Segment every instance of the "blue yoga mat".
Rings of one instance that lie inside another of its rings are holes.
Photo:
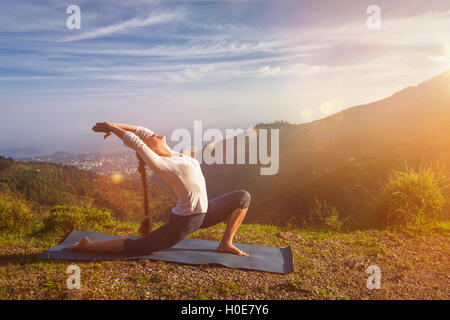
[[[154,252],[147,255],[116,253],[86,252],[74,252],[67,250],[71,245],[79,241],[86,236],[93,241],[100,241],[121,238],[118,236],[110,235],[96,232],[73,230],[65,239],[62,243],[37,256],[43,259],[70,260],[95,261],[128,260],[129,259],[147,259],[198,265],[201,264],[219,264],[227,267],[263,271],[277,273],[290,273],[294,271],[293,259],[291,247],[279,248],[267,246],[236,243],[234,245],[250,255],[247,257],[239,256],[227,253],[220,253],[216,251],[219,242],[186,238],[174,246],[170,248]]]

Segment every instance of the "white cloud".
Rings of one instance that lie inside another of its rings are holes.
[[[302,75],[307,75],[316,73],[325,69],[326,69],[326,66],[322,65],[309,65],[302,63],[298,64],[297,64],[291,67],[291,69],[294,73]]]
[[[229,57],[233,55],[248,55],[256,53],[277,53],[281,45],[276,41],[243,41],[235,40],[231,41],[219,40],[211,40],[209,41],[192,41],[186,44],[166,45],[159,45],[146,48],[128,48],[124,49],[112,48],[89,48],[75,49],[71,48],[73,53],[90,54],[113,55],[144,56],[159,56],[180,58],[181,57],[189,58],[190,57],[205,57],[209,58],[214,57]]]
[[[337,99],[332,99],[334,100],[326,100],[321,103],[319,107],[320,112],[325,116],[335,113],[341,110],[342,108],[342,103],[341,101]]]
[[[279,74],[281,69],[280,67],[276,67],[272,68],[268,66],[264,66],[259,69],[259,73],[258,77],[261,78],[271,76],[275,76]]]
[[[181,81],[184,80],[199,80],[203,78],[206,74],[215,70],[215,66],[211,65],[207,65],[203,66],[190,68],[187,68],[179,72],[175,73],[169,73],[167,77],[171,80]]]
[[[322,114],[327,115],[332,113],[334,109],[334,106],[332,102],[328,101],[325,101],[321,103],[319,108],[322,113]]]
[[[450,56],[428,56],[427,58],[432,61],[441,63],[448,64],[450,65]]]
[[[301,117],[304,121],[308,121],[312,119],[313,113],[311,109],[307,108],[306,108],[301,111]]]
[[[73,79],[73,77],[65,77],[45,76],[3,76],[5,77],[0,77],[0,81],[24,81],[43,80],[52,80],[59,79],[57,80],[66,79]]]
[[[95,30],[78,35],[64,38],[64,41],[72,41],[88,39],[99,37],[112,34],[123,31],[127,29],[133,28],[144,27],[150,25],[165,23],[179,18],[179,14],[173,13],[165,13],[155,14],[153,11],[148,17],[144,19],[138,18],[134,18],[115,24],[104,27],[101,27]]]
[[[265,77],[282,76],[304,76],[314,74],[324,70],[328,67],[321,65],[309,65],[301,63],[287,68],[275,67],[265,66],[261,67],[258,71],[259,71],[258,77],[261,78]]]

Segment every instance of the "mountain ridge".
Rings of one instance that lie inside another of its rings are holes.
[[[446,127],[450,120],[450,70],[414,86],[408,87],[384,99],[367,104],[352,107],[328,117],[305,124],[289,126],[280,126],[280,170],[276,176],[260,176],[258,166],[244,165],[217,165],[203,166],[210,196],[214,196],[238,188],[246,188],[252,195],[252,205],[248,215],[248,221],[260,221],[261,216],[265,222],[279,224],[293,217],[301,218],[310,210],[316,197],[325,200],[337,208],[345,216],[351,216],[357,220],[364,220],[368,206],[373,196],[391,171],[405,164],[417,166],[424,162],[432,163],[443,157],[448,158],[450,147],[450,130]],[[223,147],[223,143],[216,147]]]

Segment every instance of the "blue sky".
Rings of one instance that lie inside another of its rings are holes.
[[[176,128],[192,128],[194,120],[203,120],[205,127],[228,128],[248,128],[259,122],[282,120],[301,123],[321,118],[349,107],[382,99],[403,88],[428,79],[450,68],[450,4],[448,0],[422,1],[284,1],[149,1],[139,0],[117,1],[27,1],[1,2],[0,16],[0,149],[35,146],[48,151],[97,151],[122,147],[117,141],[104,141],[89,130],[96,121],[110,121],[141,124],[168,136]],[[69,30],[66,26],[66,8],[73,3],[81,8],[81,30]],[[373,4],[381,7],[381,30],[369,30],[366,25],[368,6]]]

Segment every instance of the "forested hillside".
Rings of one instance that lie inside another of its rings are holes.
[[[57,205],[67,205],[105,208],[110,210],[114,216],[124,218],[143,215],[142,200],[142,186],[140,181],[132,181],[122,180],[115,182],[109,177],[78,169],[72,166],[67,166],[48,163],[39,163],[16,161],[10,158],[0,157],[0,192],[13,194],[22,197],[33,205],[34,211],[44,210]],[[175,203],[175,196],[165,184],[149,183],[150,205],[151,212],[157,215],[162,214]]]
[[[301,225],[303,220],[315,210],[317,201],[326,202],[328,207],[335,207],[341,216],[349,218],[348,222],[358,226],[366,224],[370,216],[371,203],[379,192],[392,170],[412,168],[418,170],[424,166],[431,166],[445,176],[449,176],[450,172],[447,161],[450,155],[450,75],[450,71],[414,87],[408,88],[386,99],[373,103],[348,109],[326,118],[305,124],[297,125],[281,121],[269,124],[260,124],[255,127],[256,131],[263,129],[278,128],[280,132],[279,146],[280,150],[279,171],[277,175],[265,176],[260,174],[260,165],[203,165],[210,197],[238,188],[246,188],[252,195],[252,204],[248,214],[249,221],[282,224],[291,221]],[[216,149],[223,147],[222,143],[216,145]]]
[[[407,173],[410,180],[417,176],[424,181],[429,178],[434,181],[427,186],[432,190],[436,183],[445,200],[449,197],[448,183],[450,147],[450,71],[414,87],[408,88],[386,99],[370,104],[351,108],[324,119],[301,125],[297,125],[284,121],[256,125],[255,130],[276,128],[280,130],[279,147],[280,151],[279,172],[275,175],[260,175],[261,165],[235,164],[202,165],[210,199],[223,193],[238,189],[246,189],[252,194],[252,200],[246,221],[253,223],[267,223],[279,225],[292,224],[305,227],[317,216],[337,216],[341,222],[354,227],[367,226],[373,219],[372,210],[389,177],[396,169]],[[140,181],[122,181],[118,183],[107,177],[70,167],[46,163],[32,163],[15,161],[1,157],[0,162],[0,190],[8,190],[18,193],[38,207],[47,207],[61,204],[93,206],[110,209],[116,216],[130,217],[142,214],[142,193]],[[173,206],[177,199],[166,184],[150,183],[150,209],[157,219],[165,216],[165,212]],[[410,188],[416,188],[412,180],[404,183]],[[446,206],[442,211],[448,215],[449,210]],[[215,148],[223,147],[223,143],[217,143]]]

